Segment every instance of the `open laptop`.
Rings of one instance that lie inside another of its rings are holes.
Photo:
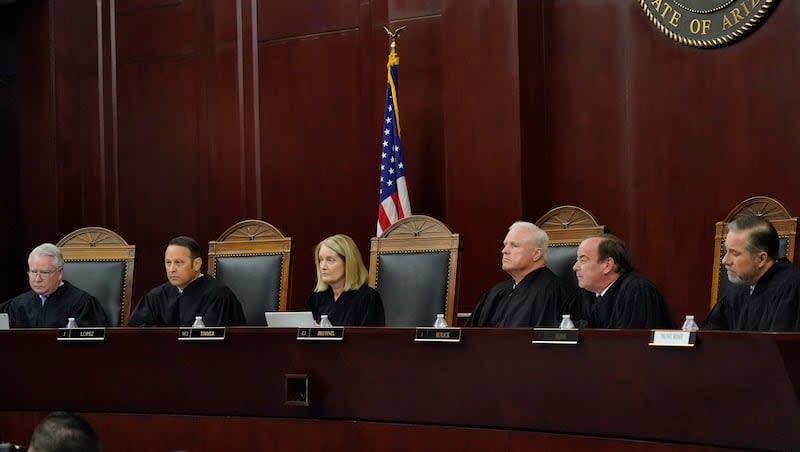
[[[10,328],[9,323],[9,315],[5,313],[0,313],[0,330],[4,329],[8,329]]]
[[[268,327],[297,328],[301,328],[316,327],[312,313],[309,311],[302,311],[300,312],[265,312],[265,318]]]

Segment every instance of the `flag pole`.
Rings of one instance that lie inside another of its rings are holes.
[[[399,64],[399,57],[396,51],[398,38],[401,32],[408,27],[404,26],[391,30],[385,26],[383,27],[390,39],[390,51],[387,64],[387,82],[386,101],[382,126],[380,181],[378,216],[376,231],[378,238],[392,224],[412,214],[406,181],[406,172],[401,141],[400,121],[398,103],[398,88],[397,71]]]

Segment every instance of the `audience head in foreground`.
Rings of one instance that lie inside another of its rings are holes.
[[[77,414],[62,412],[53,412],[37,425],[33,432],[28,450],[30,452],[100,452],[101,446],[98,437],[91,425]]]

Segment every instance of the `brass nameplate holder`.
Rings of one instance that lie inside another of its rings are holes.
[[[417,327],[415,334],[415,342],[444,342],[457,343],[461,341],[461,328],[444,328],[422,327]]]
[[[697,333],[679,330],[651,330],[651,338],[648,346],[667,347],[694,347],[697,340]]]
[[[575,345],[577,345],[579,341],[579,329],[543,328],[534,328],[532,343],[537,344]]]
[[[204,327],[200,328],[182,327],[179,330],[179,334],[178,341],[222,341],[225,339],[226,329],[225,327]]]
[[[312,341],[343,341],[344,335],[344,327],[327,327],[325,328],[298,328],[297,333],[297,340]]]
[[[58,334],[57,341],[76,341],[80,342],[89,341],[105,341],[105,328],[88,328],[85,327],[81,328],[60,328]]]

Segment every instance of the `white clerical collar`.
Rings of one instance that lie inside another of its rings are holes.
[[[599,293],[596,293],[596,297],[601,297],[605,295],[605,294],[618,278],[617,278],[608,285],[604,290]]]
[[[204,275],[201,273],[200,273],[197,278],[196,278],[189,283],[186,287],[191,284],[197,279],[198,279]],[[177,288],[179,292],[179,296],[183,292],[185,288],[184,289],[178,288]]]
[[[752,295],[753,294],[756,287],[756,284],[754,284],[749,286],[750,288],[750,295]]]

